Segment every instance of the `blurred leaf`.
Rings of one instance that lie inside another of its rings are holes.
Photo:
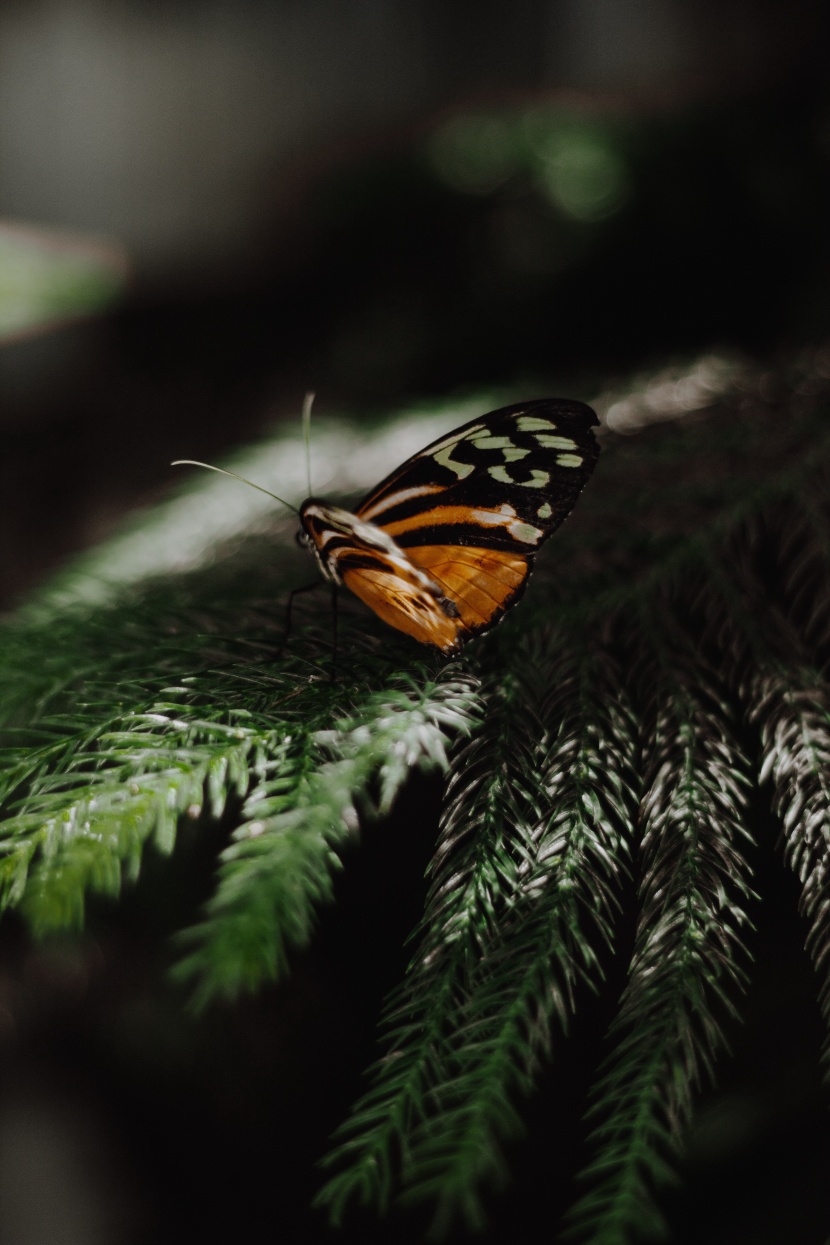
[[[119,297],[126,283],[128,270],[125,252],[116,246],[75,235],[0,221],[0,342],[32,332],[58,326],[69,320],[100,311]]]

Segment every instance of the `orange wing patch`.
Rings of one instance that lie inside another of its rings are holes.
[[[407,577],[398,569],[378,567],[343,568],[342,577],[344,584],[385,622],[422,643],[432,645],[444,651],[453,651],[457,646],[459,635],[465,628],[462,617],[450,617],[442,608],[435,596],[418,583],[414,575]]]
[[[446,619],[468,635],[483,630],[497,621],[503,612],[521,593],[530,569],[530,561],[520,554],[466,546],[440,545],[426,545],[406,549],[407,554],[416,565],[427,571],[457,608],[460,616],[459,620]]]

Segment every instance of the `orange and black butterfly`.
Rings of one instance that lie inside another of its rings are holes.
[[[313,551],[324,577],[350,589],[384,621],[421,642],[454,653],[467,640],[492,627],[521,596],[540,546],[570,513],[597,460],[599,450],[592,428],[598,421],[592,409],[578,401],[541,399],[512,405],[473,420],[432,443],[398,467],[365,498],[353,513],[310,497],[300,506],[301,540]]]
[[[354,513],[311,497],[299,507],[300,541],[312,550],[325,579],[346,586],[385,622],[420,642],[450,653],[459,651],[464,642],[494,626],[522,594],[539,548],[570,512],[595,465],[599,451],[592,428],[599,420],[588,405],[564,399],[538,399],[505,407],[464,424],[405,461],[365,497]]]

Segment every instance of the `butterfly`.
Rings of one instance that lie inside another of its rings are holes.
[[[599,450],[592,428],[599,421],[591,408],[580,402],[562,399],[537,399],[505,407],[470,421],[409,458],[372,490],[353,513],[312,497],[301,504],[299,541],[313,552],[324,578],[346,587],[392,627],[447,654],[457,653],[466,641],[494,626],[523,593],[538,549],[569,514],[597,462]]]

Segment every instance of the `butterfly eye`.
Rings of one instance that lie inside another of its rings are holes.
[[[311,536],[302,528],[297,531],[295,538],[297,545],[303,548],[310,548],[312,544]]]

